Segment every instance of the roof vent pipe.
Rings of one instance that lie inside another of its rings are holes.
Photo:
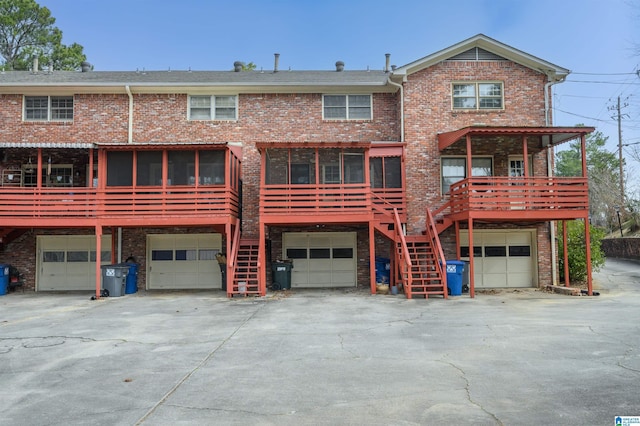
[[[238,72],[242,71],[243,66],[243,62],[239,61],[235,61],[233,65],[234,65],[234,72]]]
[[[344,65],[345,65],[343,61],[337,61],[335,64],[337,73],[338,72],[342,72],[344,69]]]
[[[37,73],[39,70],[38,58],[36,55],[33,60],[33,68],[32,72],[35,73]]]
[[[89,62],[85,61],[84,60],[81,64],[81,71],[84,72],[89,72],[91,69],[91,65]]]
[[[384,72],[389,72],[390,62],[390,54],[388,53],[385,54],[386,59]]]
[[[274,56],[274,73],[278,72],[279,59],[280,55],[279,53],[275,53]]]

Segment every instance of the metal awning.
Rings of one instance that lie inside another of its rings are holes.
[[[443,150],[468,135],[473,136],[541,136],[542,147],[557,145],[580,137],[595,131],[595,127],[513,127],[501,126],[497,127],[489,126],[470,126],[449,132],[441,133],[437,135],[439,150]]]
[[[129,143],[125,142],[101,142],[95,143],[95,146],[99,148],[105,148],[111,150],[132,150],[136,149],[139,150],[164,149],[182,149],[192,147],[212,146],[219,147],[227,146],[230,143],[226,141],[191,141],[187,142],[165,141],[161,142],[153,141],[147,142],[133,142]]]
[[[265,149],[283,149],[296,148],[298,149],[305,148],[361,148],[365,149],[370,148],[372,144],[367,142],[334,141],[336,142],[260,142],[256,143],[256,147],[260,150]]]
[[[0,148],[44,148],[67,149],[87,149],[94,148],[97,146],[93,143],[79,142],[4,142],[0,141]]]

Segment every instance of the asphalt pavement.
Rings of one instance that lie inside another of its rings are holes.
[[[265,298],[227,298],[220,292],[145,292],[91,301],[89,293],[13,293],[0,297],[0,425],[402,425],[463,424],[486,425],[614,425],[615,416],[640,416],[640,263],[610,260],[602,271],[593,275],[599,296],[570,296],[535,290],[507,290],[454,297],[408,300],[400,295],[370,295],[364,290],[319,290],[270,292]]]

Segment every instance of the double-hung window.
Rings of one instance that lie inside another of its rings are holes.
[[[326,120],[371,120],[372,116],[372,102],[371,95],[323,95],[323,118]]]
[[[502,109],[504,104],[503,94],[503,82],[457,82],[452,84],[452,102],[454,110],[461,109],[483,110],[492,109]]]
[[[24,101],[24,117],[25,121],[72,121],[74,112],[74,100],[73,96],[25,96]]]
[[[441,172],[442,194],[446,194],[450,190],[450,186],[467,177],[466,168],[466,157],[443,157],[441,160]],[[492,163],[492,158],[488,157],[474,157],[472,160],[472,176],[478,177],[481,176],[493,176]]]
[[[188,116],[189,120],[237,120],[237,97],[232,95],[230,96],[213,96],[209,95],[203,96],[189,96],[189,107]]]

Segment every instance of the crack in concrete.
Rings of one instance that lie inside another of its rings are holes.
[[[219,350],[230,340],[250,321],[267,305],[263,303],[258,305],[258,308],[240,324],[236,328],[231,334],[215,347],[190,371],[180,379],[177,383],[133,425],[139,426],[144,422],[178,390],[186,381],[209,361],[215,354]]]
[[[503,422],[494,414],[485,409],[482,405],[472,399],[470,391],[470,383],[463,369],[459,367],[450,361],[441,361],[449,365],[458,371],[465,382],[465,390],[468,401],[472,404],[476,406],[480,409],[485,413],[493,418],[499,426],[504,426]]]
[[[78,340],[82,342],[107,342],[130,343],[137,343],[141,344],[141,342],[129,341],[122,339],[98,339],[79,336],[61,336],[53,335],[51,336],[41,336],[19,337],[10,337],[0,338],[0,343],[13,341],[22,342],[21,346],[26,349],[59,346],[63,344],[68,340]],[[43,343],[39,344],[35,342],[42,341]],[[33,344],[29,342],[33,340]]]
[[[345,349],[344,342],[344,337],[343,335],[339,333],[338,336],[340,341],[340,345],[342,350],[349,353],[350,354],[355,358],[353,359],[360,359],[360,356],[357,354],[346,348]]]

